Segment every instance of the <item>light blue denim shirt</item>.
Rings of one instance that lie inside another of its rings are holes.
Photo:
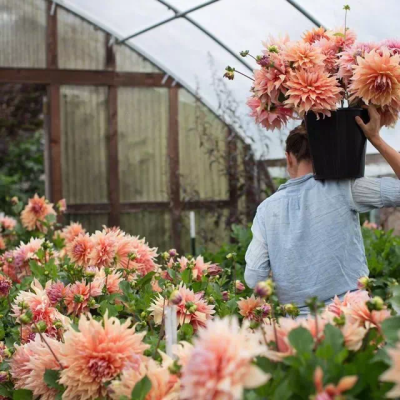
[[[368,275],[368,270],[359,219],[359,212],[365,212],[375,208],[400,206],[400,181],[392,178],[383,178],[379,179],[363,178],[352,181],[348,180],[338,181],[318,181],[310,174],[299,178],[290,180],[280,187],[278,191],[259,205],[252,227],[253,239],[246,253],[246,263],[245,278],[247,285],[253,288],[258,281],[266,279],[271,273],[275,283],[278,297],[281,303],[294,303],[301,307],[307,298],[316,296],[322,301],[328,301],[335,296],[357,288],[357,280],[362,276]]]

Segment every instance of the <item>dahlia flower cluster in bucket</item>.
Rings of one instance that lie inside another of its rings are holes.
[[[331,113],[347,103],[352,108],[371,104],[376,106],[381,118],[382,125],[392,127],[397,123],[400,110],[400,41],[388,40],[378,43],[365,43],[356,41],[356,32],[345,27],[333,30],[327,30],[321,27],[305,32],[300,40],[292,41],[288,36],[278,39],[272,37],[262,43],[264,47],[260,55],[253,56],[247,51],[241,52],[242,57],[252,57],[257,65],[251,78],[231,67],[226,68],[225,77],[232,80],[236,72],[246,76],[252,80],[251,95],[247,103],[256,122],[268,130],[281,129],[292,119],[303,119],[307,113],[314,112],[319,117],[329,117]],[[346,13],[350,8],[345,6]]]

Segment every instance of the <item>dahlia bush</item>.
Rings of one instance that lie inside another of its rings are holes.
[[[347,101],[349,108],[372,104],[376,106],[381,116],[382,126],[394,127],[399,117],[400,107],[400,40],[386,40],[379,43],[369,43],[357,42],[356,33],[347,27],[330,30],[321,27],[305,32],[300,40],[292,41],[287,36],[277,39],[272,37],[262,43],[264,47],[260,55],[253,56],[247,51],[240,52],[243,57],[252,57],[257,65],[251,78],[253,83],[251,89],[252,94],[247,103],[251,110],[251,115],[257,123],[269,130],[280,129],[291,119],[303,119],[306,113],[313,112],[319,116],[329,116]],[[234,79],[235,72],[245,75],[228,66],[224,76],[230,80]],[[346,15],[349,7],[345,6]]]
[[[86,400],[105,399],[184,400],[339,399],[372,399],[397,398],[400,394],[400,316],[395,315],[400,305],[400,287],[396,279],[385,276],[360,277],[359,290],[334,299],[328,307],[313,298],[308,301],[309,317],[301,317],[295,304],[279,304],[272,279],[259,283],[252,292],[243,281],[243,254],[217,254],[218,264],[202,257],[179,254],[173,249],[161,253],[147,244],[144,238],[132,236],[117,228],[103,228],[90,235],[78,221],[63,227],[59,222],[66,209],[65,201],[54,207],[46,199],[35,196],[26,206],[13,199],[15,215],[0,217],[0,399],[46,399]],[[376,236],[376,227],[367,224],[365,229]],[[310,57],[310,62],[320,63],[318,56]],[[295,48],[287,51],[296,54]]]

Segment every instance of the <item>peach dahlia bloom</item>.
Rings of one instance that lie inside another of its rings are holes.
[[[400,54],[392,55],[387,48],[383,48],[381,52],[373,50],[365,55],[365,58],[357,57],[357,65],[354,66],[354,73],[349,90],[351,94],[350,100],[361,98],[367,104],[371,103],[380,106],[389,106],[394,101],[400,104]]]
[[[92,282],[92,287],[97,288],[101,291],[105,286],[108,294],[113,294],[118,293],[122,293],[122,292],[119,286],[120,283],[123,279],[121,273],[114,270],[107,276],[103,268],[97,271]]]
[[[6,245],[4,240],[2,236],[0,234],[0,250],[4,250],[6,249]]]
[[[15,227],[16,226],[17,222],[14,218],[6,216],[0,218],[0,226],[5,230],[13,230]]]
[[[66,252],[71,261],[77,265],[85,267],[89,265],[91,261],[90,258],[93,250],[94,244],[91,238],[88,234],[80,234],[71,241],[66,244]]]
[[[203,297],[203,292],[194,293],[191,289],[187,289],[185,285],[181,284],[178,290],[182,299],[180,303],[176,305],[178,326],[189,322],[195,330],[206,325],[207,320],[210,320],[215,312],[214,310],[214,306],[207,304]],[[164,307],[169,303],[160,294],[151,305],[149,309],[154,319],[156,325],[162,324],[163,312]],[[193,311],[186,310],[186,304],[190,302],[195,306]]]
[[[142,342],[145,333],[135,333],[135,327],[131,327],[130,319],[122,323],[116,318],[109,318],[107,313],[102,321],[96,321],[90,316],[81,316],[79,323],[79,332],[71,329],[64,336],[65,342],[61,349],[61,357],[68,367],[61,371],[60,383],[67,387],[63,395],[63,400],[87,400],[106,396],[107,390],[104,384],[114,379],[131,363],[137,365],[138,359],[149,346]]]
[[[396,398],[400,397],[400,340],[394,348],[388,348],[387,351],[391,360],[392,364],[390,368],[381,375],[381,381],[392,382],[396,385],[388,392],[386,396],[390,398]]]
[[[15,345],[16,351],[12,358],[10,363],[11,373],[14,383],[16,389],[26,389],[32,391],[34,398],[40,397],[43,400],[53,400],[57,394],[57,390],[49,387],[44,381],[44,374],[47,369],[54,370],[60,370],[60,366],[52,353],[37,333],[35,339],[23,345]],[[46,341],[60,361],[60,354],[61,342],[46,336]]]
[[[304,33],[302,38],[304,42],[311,44],[312,44],[321,40],[322,39],[330,39],[329,35],[326,33],[326,29],[322,27],[318,27],[320,28],[314,28],[311,30]]]
[[[135,269],[142,277],[149,273],[158,269],[158,265],[155,263],[155,259],[157,256],[157,248],[150,248],[143,237],[143,239],[141,239],[137,236],[131,238],[134,251],[136,257],[129,265],[129,269]]]
[[[111,231],[107,232],[103,231],[96,231],[91,237],[93,245],[92,250],[90,254],[91,264],[96,266],[100,268],[103,267],[109,267],[113,266],[116,253],[117,243],[117,235]]]
[[[392,102],[391,105],[378,108],[377,110],[380,115],[381,119],[381,126],[384,126],[393,128],[396,124],[399,118],[400,106],[397,102]]]
[[[40,198],[36,193],[33,198],[29,199],[29,202],[21,213],[21,220],[22,224],[26,229],[30,231],[36,229],[45,232],[46,230],[45,226],[40,221],[44,221],[47,215],[56,215],[56,214],[51,203],[48,203],[44,196]]]
[[[349,47],[350,47],[356,42],[357,36],[357,35],[354,30],[347,28],[346,33],[345,32],[345,27],[341,27],[336,29],[327,31],[327,34],[329,37],[335,44],[338,50],[342,51]]]
[[[337,104],[341,98],[341,89],[338,85],[336,78],[319,69],[301,70],[292,72],[286,85],[289,89],[287,93],[288,99],[284,102],[287,106],[295,108],[298,113],[302,116],[309,111],[315,112],[316,114],[321,113],[327,116],[331,116],[330,111],[335,110]]]
[[[66,244],[70,243],[78,236],[82,234],[85,234],[85,230],[80,223],[71,222],[68,226],[64,227],[60,233],[60,236],[64,239]]]
[[[198,336],[194,341],[194,347],[186,365],[182,369],[182,386],[181,399],[210,400],[241,400],[244,388],[255,388],[266,383],[270,376],[264,373],[256,366],[252,362],[255,357],[263,353],[264,347],[256,340],[248,340],[245,327],[240,328],[237,318],[227,319],[208,321],[207,327],[199,330]]]
[[[239,309],[239,314],[246,318],[251,319],[249,320],[254,319],[255,315],[254,316],[254,311],[263,303],[261,299],[257,297],[257,299],[253,294],[252,296],[245,299],[241,299],[241,300],[237,302]]]
[[[294,42],[287,45],[284,51],[284,56],[287,61],[291,63],[294,67],[299,68],[305,68],[305,69],[318,67],[323,67],[325,58],[320,49],[309,44],[304,42]]]
[[[118,400],[123,396],[131,397],[132,391],[136,384],[145,376],[147,376],[151,382],[152,386],[148,394],[146,395],[145,400],[179,400],[179,381],[176,375],[172,375],[169,371],[167,366],[160,365],[152,359],[146,359],[145,363],[141,363],[138,369],[132,368],[125,368],[122,372],[120,380],[114,380],[109,387],[109,392],[112,399]]]
[[[89,307],[88,303],[91,297],[96,297],[101,295],[103,286],[99,286],[94,284],[88,284],[84,281],[82,282],[76,282],[73,284],[69,284],[65,289],[65,304],[67,307],[67,314],[71,314],[78,315],[85,313],[89,311]]]
[[[274,342],[275,344],[273,348],[269,348],[265,351],[263,355],[268,358],[274,361],[282,361],[282,359],[290,355],[293,355],[295,351],[290,344],[288,337],[290,332],[300,326],[300,323],[290,318],[280,318],[278,323],[276,323],[275,327],[271,324],[266,324],[263,329],[265,333],[266,342],[268,343]]]

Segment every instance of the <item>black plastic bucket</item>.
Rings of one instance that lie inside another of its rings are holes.
[[[355,116],[360,116],[366,124],[369,120],[368,111],[360,108],[342,108],[332,113],[332,116],[318,119],[313,112],[309,112],[306,116],[306,125],[314,169],[315,179],[322,180],[335,180],[357,178],[363,177],[365,172],[366,138],[361,129],[355,121]]]

